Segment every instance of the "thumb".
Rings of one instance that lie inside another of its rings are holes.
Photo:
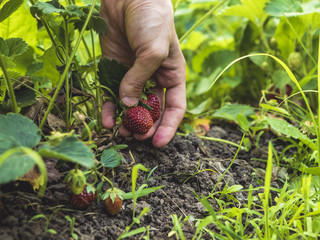
[[[120,86],[119,91],[119,95],[122,102],[127,106],[133,106],[137,104],[142,93],[142,91],[147,80],[149,80],[153,74],[159,67],[168,56],[168,51],[161,51],[158,46],[158,49],[154,50],[148,49],[149,54],[144,55],[147,57],[137,57],[133,65],[126,74],[122,80]]]

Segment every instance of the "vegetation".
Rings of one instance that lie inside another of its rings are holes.
[[[235,123],[244,135],[240,144],[227,142],[238,147],[238,151],[259,147],[259,138],[269,129],[287,145],[282,152],[277,152],[273,140],[268,144],[268,159],[256,159],[267,163],[263,185],[259,188],[226,185],[223,191],[216,190],[219,180],[209,196],[197,196],[209,214],[197,221],[193,239],[200,239],[206,233],[214,239],[318,239],[320,235],[320,118],[320,96],[318,92],[320,85],[320,6],[318,1],[308,0],[173,0],[176,27],[182,49],[187,62],[187,113],[179,131],[180,135],[185,136],[192,132],[197,133],[199,122],[213,124],[217,119]],[[78,196],[83,190],[97,192],[99,202],[113,194],[114,185],[104,174],[120,164],[122,160],[118,150],[128,146],[112,145],[102,152],[98,150],[98,143],[92,139],[92,130],[101,135],[104,131],[99,114],[107,92],[112,99],[116,94],[114,86],[106,84],[111,79],[121,79],[127,68],[113,61],[101,60],[98,35],[107,32],[107,25],[98,13],[99,3],[84,0],[66,1],[0,0],[0,184],[4,184],[23,176],[37,165],[40,175],[33,184],[40,198],[44,194],[47,181],[46,167],[43,159],[47,157],[58,159],[64,163],[71,162],[73,167],[65,177],[70,189]],[[121,193],[121,199],[133,199],[134,207],[138,198],[156,191],[162,187],[150,188],[145,183],[137,189],[136,185],[138,170],[149,172],[144,166],[138,164],[132,168],[132,193]],[[132,229],[150,209],[146,209],[137,217],[134,208],[132,224],[125,229],[119,239],[130,237],[137,234],[149,234],[149,226]],[[282,165],[289,169],[282,187],[278,189],[271,186],[272,171],[274,167]],[[181,239],[185,239],[183,228],[190,215],[183,219],[177,214],[172,215],[172,230],[169,235]],[[235,192],[248,192],[247,205],[230,208],[230,202],[236,203]],[[55,234],[55,230],[47,228],[54,214],[48,217],[44,215],[35,216],[32,220],[43,217],[46,221],[46,231]],[[71,223],[71,236],[77,238],[73,230],[75,220],[67,215],[66,220]],[[209,199],[216,199],[220,211],[214,211]],[[102,190],[106,184],[113,190],[107,194]],[[223,141],[199,135],[200,138],[216,141]],[[252,193],[263,189],[258,198]],[[232,196],[224,199],[216,196]]]

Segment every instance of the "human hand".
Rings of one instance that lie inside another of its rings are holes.
[[[178,39],[175,31],[172,5],[170,0],[102,0],[100,10],[100,15],[107,20],[108,28],[108,33],[99,37],[103,56],[115,60],[131,67],[120,83],[119,93],[120,99],[127,107],[132,106],[137,104],[146,81],[152,78],[156,83],[155,93],[159,98],[161,103],[161,118],[157,120],[147,134],[142,135],[136,134],[132,135],[138,140],[144,140],[153,136],[153,145],[156,147],[163,147],[172,139],[184,115],[186,108],[185,81],[185,61],[180,48]],[[112,128],[115,124],[115,105],[111,102],[106,102],[102,107],[102,123],[105,128]],[[122,125],[119,127],[119,134],[126,137],[133,134]]]

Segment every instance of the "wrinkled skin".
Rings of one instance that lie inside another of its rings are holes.
[[[123,103],[128,106],[136,105],[141,94],[145,83],[148,79],[153,79],[157,85],[155,91],[161,102],[161,117],[153,126],[147,134],[142,135],[134,134],[133,136],[139,140],[144,140],[153,136],[153,145],[156,147],[163,147],[172,139],[184,115],[186,108],[185,81],[185,61],[180,48],[174,25],[173,12],[172,5],[170,0],[102,0],[100,11],[100,15],[107,20],[108,30],[107,34],[99,37],[103,56],[116,60],[132,67],[121,81],[119,92],[120,98]],[[106,102],[103,106],[102,111],[102,122],[105,128],[111,129],[115,124],[114,115],[115,108],[114,104],[110,102]],[[133,134],[123,126],[120,126],[119,131],[120,135],[127,137]]]

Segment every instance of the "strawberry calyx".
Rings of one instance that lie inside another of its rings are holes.
[[[65,178],[64,181],[68,186],[71,191],[76,195],[78,195],[82,193],[85,187],[86,183],[86,179],[84,174],[81,170],[77,169],[71,169]]]
[[[115,188],[111,188],[106,191],[102,196],[102,200],[104,200],[110,197],[110,198],[113,204],[115,201],[116,197],[117,197],[122,200],[123,200],[125,192],[120,189],[113,187]]]

